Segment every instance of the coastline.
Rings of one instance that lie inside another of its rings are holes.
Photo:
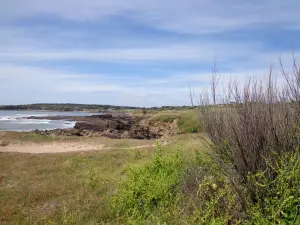
[[[136,116],[118,111],[120,112],[104,113],[84,116],[64,115],[56,115],[34,116],[22,117],[22,119],[38,121],[64,121],[64,123],[74,123],[73,127],[46,129],[35,129],[29,132],[45,136],[87,136],[106,137],[114,139],[159,139],[163,137],[177,132],[177,128],[176,124],[151,121],[152,115],[140,115]]]

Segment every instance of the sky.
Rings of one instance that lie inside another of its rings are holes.
[[[59,103],[75,103],[143,106],[190,105],[189,91],[191,83],[195,94],[209,88],[212,69],[215,63],[220,79],[220,85],[225,85],[231,78],[242,82],[248,75],[263,79],[266,75],[270,66],[278,64],[279,56],[289,69],[293,51],[297,59],[300,54],[300,0],[294,0],[184,0],[150,0],[50,0],[0,0],[0,104]]]

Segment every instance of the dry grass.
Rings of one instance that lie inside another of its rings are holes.
[[[88,137],[66,136],[59,136],[43,135],[37,134],[33,132],[0,132],[0,146],[6,146],[10,144],[26,144],[30,143],[41,144],[51,143],[56,142],[54,143],[67,142],[87,143],[94,144],[103,145],[107,148],[120,148],[147,145],[155,144],[155,140],[149,140],[127,139],[112,139],[105,137]]]
[[[117,150],[103,153],[95,152],[71,154],[45,154],[39,155],[4,153],[0,153],[0,206],[0,224],[32,224],[36,223],[41,224],[68,224],[73,222],[77,224],[94,224],[113,219],[111,215],[109,204],[108,205],[109,198],[115,189],[115,186],[123,175],[129,163],[137,163],[146,158],[151,156],[153,149],[146,149],[141,151],[135,150]]]
[[[119,150],[113,150],[102,152],[66,153],[56,154],[32,154],[0,153],[0,224],[100,224],[108,221],[114,223],[114,217],[111,211],[110,202],[110,197],[116,189],[119,183],[125,175],[127,170],[131,164],[138,164],[152,157],[156,148],[145,148],[143,149]],[[194,135],[185,135],[176,137],[170,141],[174,142],[169,150],[180,148],[196,148],[199,143],[199,139]],[[119,147],[128,146],[125,139],[110,145]],[[82,141],[79,137],[78,141]]]

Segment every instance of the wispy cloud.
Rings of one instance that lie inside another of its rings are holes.
[[[300,4],[297,0],[284,1],[278,0],[266,0],[262,2],[230,0],[231,1],[209,0],[201,0],[175,1],[167,0],[165,1],[155,0],[147,2],[146,1],[132,0],[119,1],[103,0],[99,1],[95,0],[78,1],[70,0],[52,0],[54,1],[28,0],[25,5],[23,0],[11,0],[1,3],[1,15],[2,19],[12,20],[35,16],[46,15],[59,17],[65,19],[78,21],[85,21],[104,20],[116,16],[122,16],[132,18],[138,23],[146,23],[151,26],[158,28],[181,32],[217,32],[229,29],[234,29],[251,25],[259,25],[269,23],[285,23],[289,25],[299,25],[298,15]]]
[[[0,64],[0,79],[2,90],[5,95],[0,95],[0,101],[3,104],[17,104],[35,102],[73,102],[94,103],[121,105],[146,106],[176,105],[189,104],[189,100],[190,82],[195,93],[199,93],[203,90],[209,90],[210,84],[211,73],[207,72],[191,72],[170,74],[159,78],[138,78],[128,77],[124,79],[121,74],[113,76],[106,74],[89,74],[71,73],[59,70],[39,69],[35,67],[23,66],[19,66],[8,64]],[[252,76],[262,79],[266,78],[268,74],[268,68],[257,70],[250,74],[243,70],[230,73],[219,72],[220,82],[220,88],[226,88],[229,81],[234,80],[238,81],[242,85],[248,76]]]
[[[182,44],[164,45],[160,46],[159,43],[157,46],[140,48],[99,49],[87,50],[74,49],[64,50],[50,51],[39,49],[25,49],[25,51],[18,51],[0,52],[0,59],[13,60],[37,61],[46,60],[79,60],[102,61],[110,61],[115,62],[132,61],[136,62],[141,61],[210,61],[215,57],[217,57],[221,60],[226,58],[227,59],[239,57],[250,57],[256,54],[255,49],[258,50],[260,46],[250,43],[247,45],[244,43],[217,43],[205,42],[207,43]]]

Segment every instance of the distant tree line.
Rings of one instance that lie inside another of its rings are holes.
[[[191,109],[196,107],[184,106],[173,106],[151,107],[147,107],[149,108],[141,107],[123,106],[107,105],[85,104],[75,104],[71,103],[61,104],[53,104],[49,103],[45,104],[43,103],[41,104],[37,104],[15,105],[4,105],[0,106],[0,110],[39,110],[60,111],[93,111],[93,112],[97,111],[118,110],[134,110],[139,109],[144,110],[142,109],[159,110],[186,110]]]

